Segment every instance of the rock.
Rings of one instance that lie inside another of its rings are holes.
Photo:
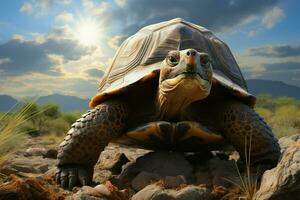
[[[42,180],[35,178],[27,178],[23,179],[16,176],[12,176],[12,180],[4,184],[0,185],[0,199],[12,199],[17,200],[34,199],[55,200],[61,200],[65,199],[66,194],[62,192],[61,193],[58,189],[54,189],[48,186],[49,184],[43,180]]]
[[[226,187],[230,187],[232,185],[229,180],[233,180],[237,175],[237,173],[234,160],[223,160],[218,157],[220,156],[215,156],[209,160],[200,164],[196,166],[195,172],[195,176],[196,184],[203,184],[207,186],[208,187],[212,187],[214,188],[220,186]]]
[[[176,152],[156,151],[158,152],[151,152],[144,156],[139,158],[134,162],[132,162],[125,166],[123,166],[123,170],[119,177],[122,182],[130,181],[138,174],[143,171],[156,174],[161,177],[170,176],[174,176],[181,175],[188,179],[193,176],[193,168],[189,162],[185,159],[183,154]]]
[[[132,200],[188,200],[209,200],[213,199],[213,197],[210,190],[206,188],[203,188],[191,185],[185,187],[178,190],[170,189],[166,189],[161,186],[156,184],[151,184],[153,185],[149,185],[142,190],[135,194],[132,198]]]
[[[268,170],[263,174],[261,183],[260,188],[255,194],[254,199],[259,200],[263,199],[266,200],[296,199],[300,199],[300,134],[297,135],[289,136],[281,138],[279,141],[281,148],[282,155],[280,160],[276,167],[270,170]]]
[[[235,167],[235,161],[233,160],[222,160],[217,157],[212,159],[208,162],[209,168],[209,172],[210,170],[213,179],[212,180],[213,187],[215,187],[222,186],[226,188],[231,186],[232,184],[229,180],[233,180],[237,175],[237,170]]]
[[[77,192],[72,197],[72,199],[77,200],[108,200],[108,197],[105,196],[109,196],[110,193],[109,193],[108,189],[104,186],[108,193],[107,195],[103,195],[100,189],[95,188],[88,186],[84,186]]]
[[[131,182],[132,188],[137,191],[141,190],[142,189],[153,182],[155,182],[159,180],[160,178],[160,176],[156,174],[148,172],[142,171],[144,172],[139,173]]]
[[[128,200],[129,198],[128,192],[125,190],[118,190],[118,188],[117,188],[108,181],[104,184],[101,184],[94,187],[95,188],[88,186],[84,186],[77,192],[68,199],[77,200],[106,200],[110,199],[117,200]]]
[[[44,155],[43,153],[43,157],[45,158],[49,158],[56,159],[57,157],[58,151],[55,149],[49,149],[47,150],[46,151]]]
[[[18,156],[13,157],[4,163],[4,164],[0,169],[0,173],[7,175],[13,174],[18,175],[24,177],[31,177],[34,175],[38,176],[43,174],[47,172],[49,170],[56,167],[56,160],[52,159],[42,158],[44,157],[38,156],[30,157],[30,160],[28,157],[24,157],[20,155],[16,155]]]
[[[206,185],[207,187],[211,187],[212,185],[212,177],[209,171],[197,171],[195,174],[196,184],[202,185]]]
[[[109,180],[113,179],[113,175],[115,174],[119,174],[122,170],[122,166],[129,162],[130,161],[134,161],[139,157],[151,152],[152,151],[142,149],[125,146],[120,145],[113,143],[109,143],[109,144],[104,150],[101,154],[99,160],[95,166],[94,169],[94,175],[93,180],[98,183],[102,183],[108,180]]]
[[[96,169],[94,171],[93,177],[93,181],[97,183],[103,183],[109,180],[112,180],[114,178],[113,174],[110,170]]]
[[[126,157],[124,153],[117,153],[115,154],[111,154],[104,156],[105,154],[101,156],[100,162],[98,166],[102,169],[109,169],[116,174],[121,172],[122,170],[122,165],[127,164],[125,163],[129,162],[128,158]]]
[[[66,200],[110,200],[106,197],[102,196],[103,197],[98,197],[92,196],[86,193],[82,192],[79,192],[70,197],[66,198]]]
[[[178,187],[183,184],[187,184],[188,183],[185,177],[181,175],[177,175],[179,176],[166,176],[163,180],[166,188],[174,188]]]
[[[55,149],[49,149],[37,147],[32,147],[30,148],[29,148],[23,153],[25,157],[38,156],[43,156],[45,158],[49,158],[56,159],[58,151]]]
[[[30,148],[29,148],[25,151],[24,156],[28,156],[26,157],[33,156],[42,156],[46,154],[47,150],[44,148],[34,147],[34,148],[32,147]]]
[[[109,190],[105,185],[101,184],[96,186],[95,185],[95,189],[101,194],[105,196],[110,196],[111,192]]]

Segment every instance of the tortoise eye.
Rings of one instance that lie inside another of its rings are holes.
[[[173,67],[177,65],[179,62],[180,57],[180,53],[177,51],[172,51],[170,52],[169,52],[166,59],[168,64],[169,65]]]
[[[211,61],[211,60],[208,54],[201,54],[200,57],[200,64],[203,66],[208,66]]]

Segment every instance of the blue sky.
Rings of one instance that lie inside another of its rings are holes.
[[[255,0],[251,1],[233,0],[163,0],[101,0],[96,1],[84,0],[8,0],[0,2],[0,93],[20,97],[36,95],[44,95],[56,93],[78,96],[84,98],[90,98],[96,91],[98,82],[112,58],[117,48],[124,39],[138,31],[143,26],[178,17],[208,28],[229,45],[247,80],[254,78],[260,79],[279,80],[289,84],[300,86],[300,16],[299,12],[300,1],[294,0]]]

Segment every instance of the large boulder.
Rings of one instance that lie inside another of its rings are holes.
[[[300,199],[300,134],[297,135],[282,137],[279,141],[281,148],[281,154],[282,152],[281,158],[278,164],[274,169],[268,170],[263,174],[261,183],[260,188],[255,195],[253,199],[260,200],[278,200],[287,199],[285,200],[292,199]]]

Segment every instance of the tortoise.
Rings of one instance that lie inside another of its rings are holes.
[[[155,150],[166,149],[173,151],[205,153],[209,151],[218,149],[227,144],[232,145],[241,154],[241,159],[245,159],[244,152],[246,142],[251,140],[251,165],[267,163],[271,166],[276,165],[280,154],[278,142],[271,129],[258,114],[254,111],[255,97],[247,91],[247,86],[239,67],[227,45],[215,36],[212,32],[201,26],[177,18],[172,20],[150,25],[143,28],[134,35],[125,40],[120,47],[100,83],[98,93],[90,100],[90,110],[74,123],[61,144],[58,154],[58,171],[55,177],[61,186],[71,188],[77,185],[86,185],[91,183],[93,174],[93,168],[105,146],[111,141],[123,144],[132,145]]]

